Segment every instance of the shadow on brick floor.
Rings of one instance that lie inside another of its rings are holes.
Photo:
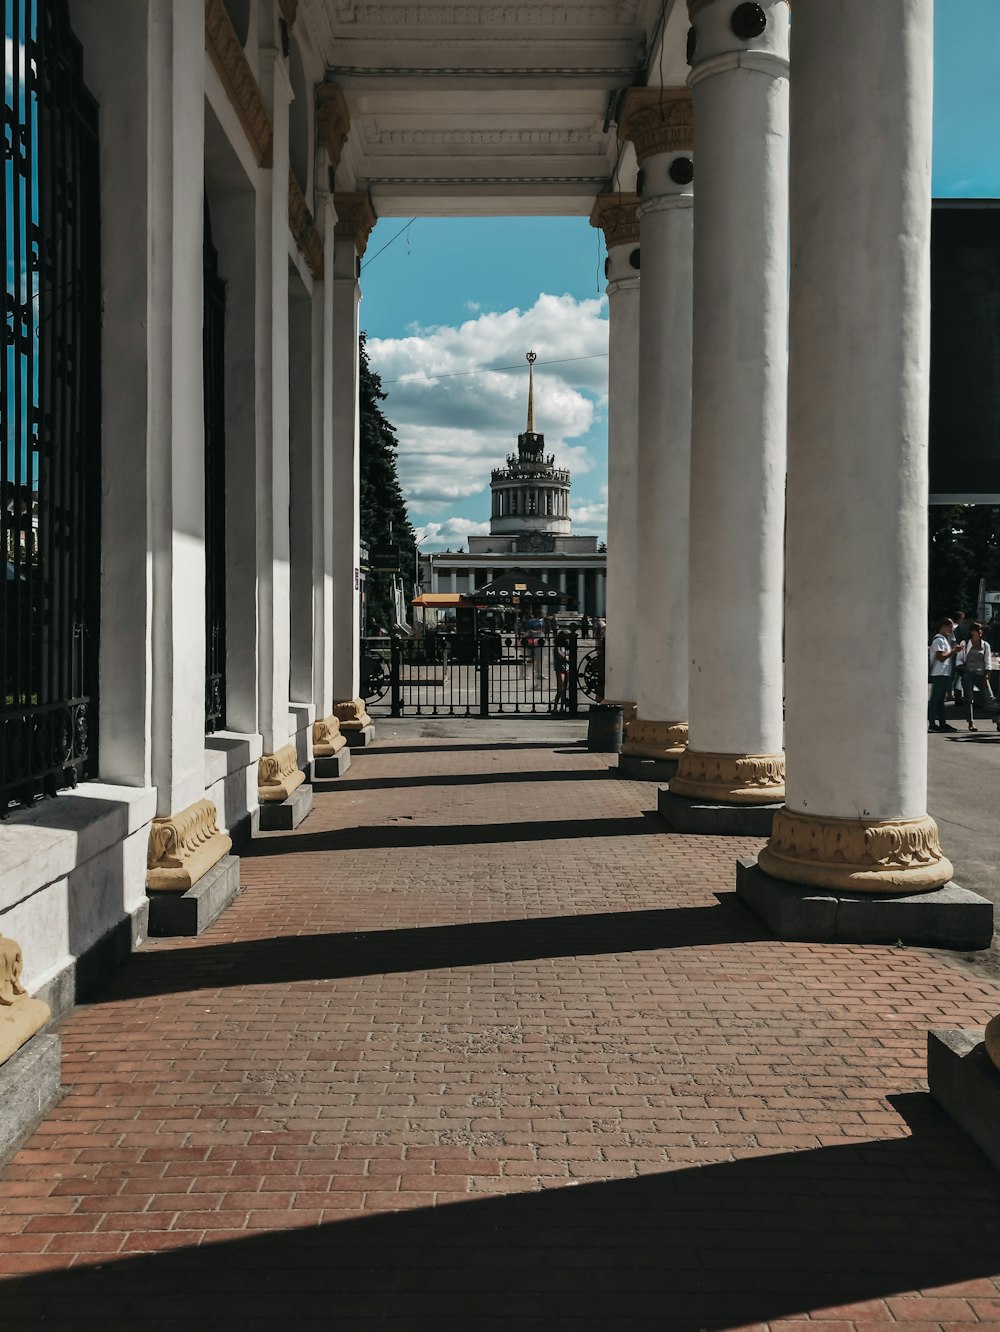
[[[184,1325],[225,1330],[266,1325],[304,1329],[515,1329],[710,1331],[851,1305],[836,1326],[866,1325],[867,1301],[880,1321],[888,1316],[882,1300],[909,1325],[953,1324],[939,1306],[948,1305],[969,1321],[977,1303],[994,1310],[996,1291],[985,1279],[996,1270],[1000,1239],[1000,1190],[996,1176],[923,1093],[896,1099],[915,1129],[912,1137],[745,1159],[618,1180],[491,1197],[260,1234],[0,1282],[5,1330],[36,1325],[74,1329],[93,1321],[105,1329]],[[975,1282],[963,1298],[928,1301],[926,1319],[915,1296],[893,1309],[895,1294]]]
[[[284,936],[136,953],[104,992],[89,1001],[98,1003],[195,990],[327,979],[507,963],[558,957],[577,957],[747,942],[773,938],[731,894],[720,894],[718,906],[585,914],[359,932]]]
[[[314,779],[313,786],[316,791],[350,791],[442,786],[505,784],[515,786],[525,782],[600,781],[617,776],[611,768],[592,770],[559,769],[551,771],[537,771],[511,772],[506,770],[494,773],[448,774],[376,778],[342,778],[326,782]]]

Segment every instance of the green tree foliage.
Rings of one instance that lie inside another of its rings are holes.
[[[379,404],[387,398],[379,376],[370,366],[366,348],[366,334],[362,332],[360,338],[359,412],[360,416],[360,515],[361,537],[370,547],[394,544],[400,545],[402,586],[406,600],[410,599],[415,581],[415,532],[409,520],[397,472],[398,443],[394,428],[384,415]],[[391,574],[369,573],[367,583],[367,603],[369,623],[376,621],[385,629],[391,629],[394,621]]]
[[[985,505],[960,505],[956,506],[931,506],[929,516],[929,614],[931,622],[953,611],[976,608],[980,578],[985,578],[987,591],[1000,590],[1000,507]]]

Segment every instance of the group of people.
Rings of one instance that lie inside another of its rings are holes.
[[[974,611],[943,618],[939,623],[929,649],[929,674],[928,731],[934,733],[957,731],[945,720],[945,706],[950,701],[962,704],[969,732],[977,730],[974,715],[974,699],[978,692],[980,704],[995,714],[996,727],[1000,733],[1000,717],[989,677],[994,667],[994,654],[985,628],[975,617]]]

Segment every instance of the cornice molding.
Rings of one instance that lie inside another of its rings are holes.
[[[600,228],[604,233],[607,249],[624,244],[637,244],[641,236],[638,216],[639,196],[634,193],[609,193],[597,196],[590,217],[591,226]]]
[[[317,280],[322,280],[324,275],[324,243],[305,200],[304,196],[293,173],[289,170],[288,183],[288,217],[290,230],[297,246],[304,258],[311,274]]]
[[[335,171],[338,166],[350,131],[351,121],[346,99],[341,88],[336,83],[321,83],[317,89],[317,132],[325,148],[327,155]]]
[[[602,3],[581,0],[571,3],[470,4],[414,3],[387,3],[383,0],[337,0],[334,17],[336,23],[353,27],[383,27],[387,25],[413,24],[422,26],[496,28],[511,27],[576,27],[584,25],[602,25],[621,27],[634,22],[638,8],[637,0],[606,0]]]
[[[206,49],[241,123],[258,164],[262,167],[270,167],[272,158],[273,125],[258,85],[222,0],[206,0],[205,17]]]
[[[618,138],[634,143],[637,160],[641,164],[655,154],[678,153],[691,153],[693,149],[693,104],[690,92],[686,89],[630,88],[626,93],[623,109],[619,119]]]
[[[370,233],[377,220],[377,216],[367,195],[359,192],[334,192],[334,205],[337,216],[334,235],[336,241],[349,241],[354,243],[359,257],[364,255]]]

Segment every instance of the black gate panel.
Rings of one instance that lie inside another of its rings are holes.
[[[206,636],[205,726],[208,734],[225,727],[226,697],[225,670],[226,636],[225,493],[225,325],[226,299],[225,284],[219,275],[218,254],[212,242],[210,218],[206,199],[204,214],[204,306],[203,333],[205,522],[206,587],[205,592]]]
[[[5,243],[5,346],[0,372],[0,547],[4,567],[0,583],[0,813],[96,773],[100,549],[101,407],[100,216],[97,106],[82,82],[82,50],[70,30],[66,0],[6,0],[4,11],[9,73],[4,92],[4,190],[0,217]]]

